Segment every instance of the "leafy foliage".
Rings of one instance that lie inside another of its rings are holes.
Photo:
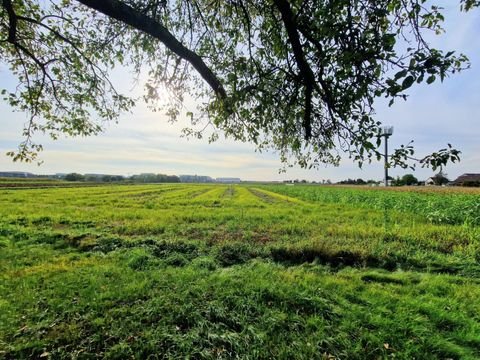
[[[202,137],[207,127],[212,124],[211,141],[218,138],[218,131],[237,140],[253,142],[260,149],[271,148],[278,150],[284,162],[294,161],[303,167],[317,166],[321,163],[339,163],[338,149],[346,151],[359,163],[382,155],[378,152],[380,123],[373,117],[375,99],[385,97],[393,104],[397,98],[405,99],[409,88],[417,83],[432,83],[469,66],[466,56],[431,48],[422,38],[426,31],[441,33],[443,17],[440,7],[427,4],[426,0],[355,0],[262,1],[242,0],[237,2],[209,1],[108,0],[101,2],[86,0],[39,3],[33,0],[4,0],[0,9],[0,30],[9,36],[0,43],[2,51],[0,61],[8,63],[19,84],[15,91],[5,91],[6,99],[16,109],[29,112],[31,117],[24,131],[26,139],[17,152],[9,153],[15,159],[33,160],[41,147],[30,140],[35,131],[47,132],[55,138],[60,134],[87,135],[98,133],[102,124],[92,119],[113,120],[134,105],[133,100],[116,92],[109,80],[109,71],[116,65],[129,66],[139,75],[146,72],[145,99],[154,109],[164,109],[173,120],[181,116],[190,117],[193,127],[185,130],[186,134]],[[459,159],[457,150],[448,148],[424,158],[422,163],[435,168]],[[393,153],[392,164],[404,165],[414,150],[407,146]],[[200,105],[195,111],[184,111],[185,99],[195,98]],[[478,1],[460,1],[465,11],[478,5]]]
[[[410,174],[405,174],[407,175],[402,176],[401,180],[401,184],[404,185],[416,185],[418,184],[418,180],[414,175]]]
[[[81,174],[75,173],[70,173],[66,175],[65,176],[65,180],[68,181],[83,181],[85,180],[85,176]]]
[[[35,160],[38,151],[42,149],[41,145],[33,142],[32,137],[35,132],[48,133],[54,140],[61,134],[86,136],[95,134],[101,131],[101,123],[93,120],[109,121],[117,119],[120,112],[130,109],[133,105],[133,101],[127,97],[118,93],[109,79],[108,71],[114,65],[115,59],[110,55],[118,51],[109,39],[113,34],[105,34],[95,30],[103,21],[87,9],[77,10],[77,6],[68,7],[69,1],[44,3],[28,1],[3,1],[0,11],[0,33],[9,37],[0,42],[1,51],[0,61],[9,65],[12,74],[18,79],[18,84],[12,91],[2,90],[3,97],[13,108],[29,114],[29,120],[26,124],[23,133],[25,141],[20,144],[18,151],[8,153],[16,160]]]

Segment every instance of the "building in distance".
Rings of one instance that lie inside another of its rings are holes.
[[[241,181],[241,179],[239,178],[227,177],[223,177],[221,178],[216,178],[216,182],[219,183],[240,183]]]
[[[4,171],[0,172],[0,177],[17,178],[33,178],[37,176],[33,174],[28,172],[12,171]]]
[[[480,173],[465,173],[460,176],[455,180],[451,183],[454,185],[461,186],[473,186],[477,187],[480,186]]]
[[[211,183],[215,182],[215,180],[209,176],[188,175],[180,175],[179,178],[180,178],[180,182],[185,183]]]

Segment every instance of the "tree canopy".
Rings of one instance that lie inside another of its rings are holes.
[[[208,139],[215,140],[220,132],[236,140],[252,142],[260,149],[270,148],[279,151],[284,162],[293,161],[306,168],[323,163],[338,163],[341,151],[345,151],[359,163],[381,155],[377,150],[380,140],[380,123],[374,116],[375,99],[382,97],[393,103],[398,99],[406,99],[406,90],[418,82],[430,84],[467,67],[469,61],[463,54],[431,48],[424,38],[426,32],[442,33],[442,9],[423,0],[208,0],[101,0],[15,0],[0,0],[0,61],[8,65],[18,80],[16,88],[1,90],[5,98],[14,109],[28,112],[29,118],[24,130],[25,139],[17,150],[9,153],[15,160],[34,161],[42,146],[32,140],[35,132],[46,132],[56,139],[60,134],[91,135],[100,132],[104,121],[115,121],[122,113],[131,109],[137,100],[117,91],[110,78],[113,66],[126,66],[140,76],[147,76],[144,99],[155,110],[166,111],[173,121],[180,116],[189,117],[192,125],[185,133],[200,137],[209,125],[213,129]],[[422,163],[436,167],[459,158],[459,152],[450,146],[421,159]],[[413,155],[413,147],[407,144],[395,150],[391,159],[394,164],[406,166],[406,160]],[[461,0],[458,4],[464,12],[480,5],[479,1]],[[196,99],[197,109],[187,111],[184,106],[186,99]]]

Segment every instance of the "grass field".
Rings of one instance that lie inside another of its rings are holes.
[[[118,359],[233,359],[480,359],[480,193],[473,191],[397,191],[305,186],[268,186],[176,185],[115,185],[90,187],[0,188],[0,358],[83,359],[99,358]]]

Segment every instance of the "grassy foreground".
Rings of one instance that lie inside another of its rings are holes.
[[[313,187],[259,186],[172,185],[165,184],[33,189],[0,189],[0,358],[83,359],[97,358],[120,359],[165,359],[169,358],[216,359],[480,359],[480,232],[472,206],[480,208],[480,194],[467,193],[439,205],[441,212],[450,207],[454,221],[440,221],[413,207],[379,206],[376,197],[383,196],[389,204],[404,201],[392,192],[356,190],[346,199],[334,192],[345,190]],[[472,220],[461,221],[457,215],[466,200],[470,205],[465,210]],[[431,195],[416,192],[411,195],[419,201],[433,201]]]

